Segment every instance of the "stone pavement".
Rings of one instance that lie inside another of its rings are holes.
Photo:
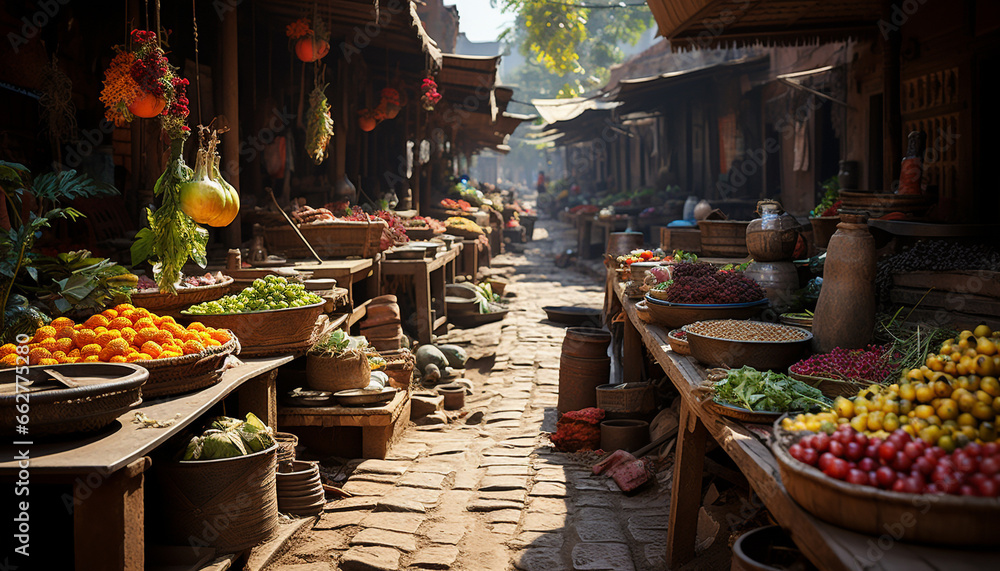
[[[599,570],[632,571],[664,569],[670,469],[659,472],[662,478],[637,496],[625,497],[610,480],[593,476],[589,469],[591,459],[553,451],[544,433],[555,430],[560,351],[565,328],[545,321],[544,305],[584,305],[600,309],[603,302],[603,281],[596,276],[555,268],[552,256],[572,242],[572,228],[549,220],[536,227],[536,239],[523,254],[506,254],[494,260],[494,270],[509,273],[512,311],[502,322],[470,331],[452,330],[448,341],[472,340],[470,351],[483,365],[472,396],[466,396],[467,416],[447,425],[410,427],[385,460],[369,460],[359,463],[344,486],[354,497],[330,502],[315,527],[299,536],[270,571],[449,569],[476,571],[519,569],[524,571]]]

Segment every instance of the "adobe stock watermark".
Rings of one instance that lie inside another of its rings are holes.
[[[114,131],[116,127],[114,123],[103,118],[96,128],[80,130],[80,138],[64,147],[62,159],[53,161],[51,165],[53,170],[58,171],[78,168],[83,162],[85,158],[93,154],[97,148],[103,145],[105,141]]]
[[[225,174],[229,175],[242,173],[246,164],[252,163],[259,157],[266,147],[275,141],[280,133],[288,127],[296,119],[297,115],[291,112],[286,107],[280,108],[274,107],[266,124],[255,134],[249,136],[239,142],[238,158],[233,158],[226,162]]]
[[[877,27],[882,34],[884,39],[888,40],[891,33],[899,31],[919,9],[928,0],[904,0],[901,2],[895,2],[892,4],[891,15],[889,21],[880,18],[877,23]]]
[[[37,0],[38,11],[29,16],[21,17],[21,26],[18,32],[9,32],[7,37],[15,54],[19,53],[20,49],[40,34],[42,29],[52,22],[63,7],[72,0]]]
[[[17,356],[15,366],[15,410],[14,423],[15,439],[11,442],[17,452],[13,459],[17,462],[18,471],[13,490],[17,499],[13,519],[16,527],[13,539],[16,545],[13,551],[24,557],[30,557],[30,533],[31,529],[30,512],[30,448],[34,443],[28,439],[30,419],[30,395],[28,385],[28,357],[30,336],[20,333],[16,337],[17,347],[15,352]]]
[[[213,0],[212,5],[217,16],[220,21],[224,20],[228,14],[235,11],[239,5],[243,4],[244,0]]]

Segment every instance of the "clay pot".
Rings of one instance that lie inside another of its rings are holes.
[[[788,310],[795,303],[795,293],[799,288],[799,281],[798,272],[793,263],[787,261],[773,262],[759,262],[755,261],[748,266],[744,274],[755,281],[765,290],[765,294],[769,300],[772,308],[780,313]]]
[[[391,304],[396,304],[398,301],[397,297],[393,294],[384,294],[371,299],[369,306]]]
[[[704,220],[712,212],[712,208],[709,202],[703,199],[696,204],[693,210],[693,215],[695,220]]]
[[[605,451],[623,450],[630,452],[645,446],[649,441],[649,425],[646,421],[631,419],[619,419],[601,421],[601,448]]]
[[[128,106],[128,111],[137,117],[144,118],[152,118],[160,115],[166,106],[166,100],[162,97],[150,94],[144,91],[140,91],[140,95]]]
[[[363,115],[359,117],[358,122],[360,129],[365,132],[370,132],[375,128],[377,124],[377,120],[372,116],[367,115]]]
[[[326,56],[330,49],[330,44],[326,41],[309,36],[299,39],[295,46],[296,55],[302,62],[314,62]]]
[[[875,297],[874,282],[876,265],[875,254],[875,240],[869,232],[866,215],[841,214],[841,223],[829,242],[824,270],[824,279],[813,321],[813,349],[817,352],[828,352],[835,348],[854,349],[866,346],[871,340],[875,323]]]
[[[367,309],[364,324],[367,327],[372,327],[400,321],[400,313],[398,305],[394,304],[384,304],[372,305],[370,304]]]
[[[464,407],[464,403],[466,391],[466,387],[457,383],[450,383],[436,387],[437,392],[444,397],[444,401],[443,405],[445,410],[458,410]]]
[[[758,203],[758,213],[761,217],[750,222],[746,229],[746,246],[749,253],[754,260],[760,262],[769,262],[791,260],[797,243],[801,226],[793,216],[784,212],[779,203],[771,200],[763,200]]]

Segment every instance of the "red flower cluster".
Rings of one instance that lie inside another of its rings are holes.
[[[132,41],[137,44],[134,51],[137,56],[130,69],[130,75],[139,87],[149,94],[162,97],[170,86],[167,76],[169,71],[168,62],[163,52],[156,44],[156,34],[150,31],[134,30],[132,34]]]
[[[437,90],[437,84],[432,78],[428,77],[423,80],[421,87],[422,94],[421,98],[424,109],[428,111],[433,111],[435,105],[441,100],[442,96]]]

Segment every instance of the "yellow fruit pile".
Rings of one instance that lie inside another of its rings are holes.
[[[219,346],[231,340],[228,331],[209,328],[198,322],[191,323],[187,328],[176,323],[172,316],[161,317],[129,304],[122,304],[90,317],[80,325],[65,317],[56,318],[48,325],[38,328],[28,344],[28,360],[30,365],[51,365],[63,363],[94,362],[118,363],[170,358],[200,353],[208,347]],[[18,365],[17,345],[8,343],[0,347],[0,368]]]
[[[807,414],[785,419],[781,425],[788,430],[832,431],[836,424],[849,423],[857,431],[884,438],[899,427],[911,435],[948,451],[972,441],[983,443],[997,441],[1000,422],[1000,381],[996,378],[1000,368],[1000,336],[982,324],[973,331],[963,331],[958,338],[945,341],[938,352],[929,354],[923,367],[907,371],[897,383],[888,386],[874,385],[862,390],[851,400],[840,396],[834,401],[832,410],[817,414]]]

